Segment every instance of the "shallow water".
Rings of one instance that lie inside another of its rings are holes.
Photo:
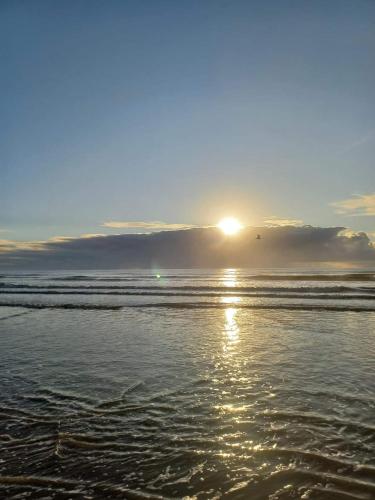
[[[375,278],[371,271],[352,273],[263,271],[142,271],[134,272],[1,274],[0,281],[0,498],[77,499],[128,498],[181,498],[320,499],[375,499]]]

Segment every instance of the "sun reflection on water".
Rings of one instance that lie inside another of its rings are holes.
[[[241,297],[236,297],[230,296],[228,297],[223,297],[221,298],[221,302],[224,304],[229,304],[227,305],[234,304],[239,304],[237,303],[241,302]]]
[[[225,287],[233,287],[237,286],[237,270],[235,269],[226,269],[223,271],[223,275],[222,280]]]
[[[238,317],[242,310],[235,306],[241,301],[241,297],[223,297],[221,302],[228,305],[223,312],[224,313],[222,335],[222,350],[218,355],[216,377],[218,390],[216,403],[213,407],[219,415],[223,426],[235,426],[241,420],[248,410],[248,406],[241,395],[241,389],[244,383],[247,383],[247,379],[243,373],[243,361],[241,358],[241,335]],[[230,460],[234,458],[233,451],[228,451],[243,446],[243,432],[236,430],[232,430],[218,437],[218,440],[221,444],[222,449],[220,455],[221,460]]]
[[[239,330],[238,325],[236,319],[237,310],[232,307],[228,307],[230,308],[225,309],[225,323],[224,327],[226,334],[228,342],[232,343],[239,341]]]

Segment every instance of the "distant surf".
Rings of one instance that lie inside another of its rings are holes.
[[[127,307],[210,308],[226,307],[226,303],[233,301],[238,308],[257,309],[350,311],[357,312],[375,310],[371,304],[375,299],[374,273],[366,272],[334,274],[305,272],[285,273],[252,273],[244,271],[223,270],[223,271],[200,270],[173,272],[164,271],[147,273],[143,271],[122,272],[117,276],[110,272],[71,274],[64,272],[47,272],[17,275],[13,273],[3,274],[0,283],[0,305],[11,307],[85,309],[118,309]]]

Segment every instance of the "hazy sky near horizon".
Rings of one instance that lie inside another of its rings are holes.
[[[0,146],[0,239],[43,239],[58,235],[75,236],[84,233],[119,233],[119,227],[101,226],[109,221],[163,221],[167,223],[205,225],[232,214],[247,224],[258,225],[271,216],[300,220],[316,226],[345,226],[357,230],[375,232],[375,3],[371,0],[275,0],[265,1],[217,0],[117,0],[1,1],[0,6],[0,39],[2,51]]]

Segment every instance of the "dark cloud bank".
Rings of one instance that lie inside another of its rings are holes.
[[[365,262],[369,265],[375,265],[375,249],[365,233],[345,235],[342,227],[326,228],[306,226],[300,227],[269,227],[247,228],[243,230],[236,236],[226,237],[216,228],[198,228],[174,231],[165,231],[151,234],[98,236],[46,242],[41,249],[16,250],[0,253],[0,268],[5,269],[86,269],[143,268],[157,267],[164,268],[216,267],[252,267],[283,266],[321,262],[331,262],[344,263]],[[257,233],[261,234],[261,239],[256,239]]]

